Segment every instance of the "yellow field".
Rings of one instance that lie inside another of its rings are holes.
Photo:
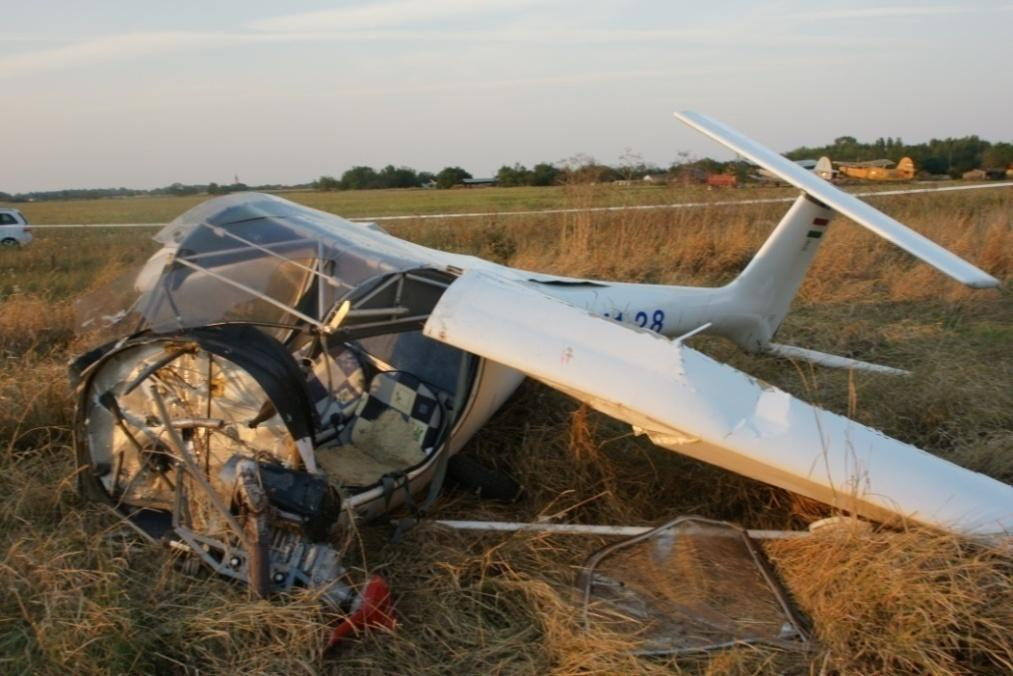
[[[0,671],[7,673],[540,673],[1007,673],[1013,669],[1013,561],[1007,551],[917,529],[901,532],[847,530],[769,546],[769,553],[814,625],[817,643],[807,655],[747,647],[678,660],[631,657],[628,637],[584,631],[570,599],[575,566],[603,541],[567,537],[462,535],[423,524],[394,545],[385,526],[368,527],[345,563],[385,575],[394,589],[400,626],[394,635],[374,635],[334,656],[320,655],[323,618],[315,601],[304,596],[250,603],[241,587],[175,569],[162,549],[137,540],[109,513],[76,497],[70,439],[72,405],[66,383],[65,360],[86,348],[73,335],[73,300],[147,258],[152,230],[38,230],[32,248],[0,252]],[[1005,280],[1004,289],[971,292],[841,218],[836,219],[778,340],[912,370],[911,379],[831,371],[746,355],[719,340],[701,340],[693,345],[775,385],[973,469],[1013,483],[1013,189],[876,199],[877,206]],[[551,515],[572,523],[655,524],[686,512],[735,521],[749,527],[796,528],[826,511],[798,497],[653,447],[628,429],[536,383],[527,383],[465,451],[513,474],[525,487],[518,503],[498,506],[450,491],[434,509],[437,516],[526,520]],[[769,233],[787,205],[394,223],[388,229],[407,239],[536,270],[637,281],[716,285],[734,277]],[[286,197],[349,216],[682,201],[714,192],[569,186],[558,188],[291,194]],[[168,221],[197,199],[147,198],[23,205],[35,223]],[[718,198],[762,196],[757,191],[718,192]]]

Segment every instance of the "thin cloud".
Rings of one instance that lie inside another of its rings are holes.
[[[212,34],[188,32],[147,32],[109,36],[77,42],[62,47],[18,53],[0,58],[0,78],[27,75],[39,72],[74,67],[80,65],[177,50],[206,42],[215,38]]]
[[[20,52],[0,57],[0,80],[58,70],[66,70],[100,63],[120,61],[190,49],[261,43],[339,42],[404,42],[519,43],[575,44],[695,41],[702,42],[713,39],[714,33],[704,30],[600,30],[506,29],[468,31],[416,30],[364,30],[344,31],[326,30],[268,33],[242,31],[236,32],[147,32],[113,35],[75,42],[57,47]]]
[[[3,43],[33,42],[67,42],[78,38],[63,37],[52,35],[43,36],[23,35],[3,35]]]
[[[355,87],[344,90],[344,95],[365,96],[399,95],[409,93],[431,93],[488,90],[498,91],[507,88],[524,88],[563,87],[614,81],[628,81],[634,79],[655,79],[671,77],[673,72],[659,69],[641,69],[643,70],[612,71],[566,75],[489,80],[491,79],[436,82],[424,84],[405,84],[383,87]],[[692,69],[686,68],[686,72]]]
[[[684,64],[676,67],[602,71],[517,78],[445,81],[426,83],[407,82],[395,85],[372,87],[355,86],[344,89],[343,94],[347,96],[375,96],[488,90],[499,91],[508,88],[529,89],[566,87],[613,82],[628,82],[632,80],[653,80],[670,81],[674,78],[692,75],[714,75],[732,73],[766,72],[771,68],[786,68],[794,64],[795,59],[743,65],[737,64],[720,65],[707,63],[695,65]],[[823,63],[844,63],[845,59],[827,59]]]
[[[181,51],[251,44],[396,42],[400,47],[410,43],[524,44],[562,46],[623,44],[664,46],[681,51],[734,41],[737,46],[765,45],[772,39],[781,46],[833,45],[840,37],[822,37],[806,34],[775,34],[755,31],[755,26],[738,21],[718,25],[636,28],[610,27],[607,16],[592,17],[588,11],[582,12],[584,26],[558,26],[540,11],[545,5],[537,4],[523,14],[523,23],[498,21],[486,26],[464,29],[456,19],[474,20],[496,15],[499,10],[516,10],[519,4],[534,0],[391,0],[379,3],[292,14],[259,20],[233,30],[140,32],[103,36],[73,42],[52,38],[62,46],[42,46],[0,56],[0,79],[12,79],[51,71],[72,70],[103,63],[118,63]],[[32,42],[46,39],[37,35],[29,37]],[[861,11],[890,12],[891,8]]]
[[[898,6],[876,7],[830,10],[820,10],[798,14],[795,18],[810,19],[855,19],[947,15],[978,12],[982,8],[964,5],[924,5],[920,6]]]
[[[395,1],[284,15],[260,20],[247,24],[253,30],[288,32],[298,32],[328,30],[343,30],[400,27],[471,15],[475,15],[502,9],[517,9],[519,0],[393,0]]]

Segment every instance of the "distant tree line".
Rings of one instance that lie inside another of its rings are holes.
[[[428,172],[419,172],[408,167],[396,167],[392,165],[388,165],[378,171],[369,166],[354,166],[343,173],[340,179],[329,176],[322,176],[313,184],[316,189],[325,191],[342,190],[357,190],[395,188],[406,188],[419,187],[432,180],[435,176]]]
[[[208,184],[185,184],[177,182],[167,186],[148,190],[123,188],[83,189],[70,189],[47,191],[36,191],[12,194],[0,191],[0,202],[8,202],[17,203],[43,201],[101,199],[145,196],[183,196],[204,194],[220,195],[249,190],[266,191],[288,189],[309,189],[311,184],[290,185],[276,184],[266,184],[251,186],[239,182],[222,184],[212,182]]]
[[[388,165],[379,171],[369,166],[355,166],[346,171],[338,178],[331,176],[322,176],[311,185],[316,189],[326,191],[425,187],[450,188],[472,178],[472,174],[458,166],[447,167],[435,173]],[[497,185],[506,187],[523,186],[547,186],[561,183],[582,182],[609,182],[620,178],[625,174],[621,169],[598,163],[591,158],[583,156],[553,164],[545,162],[537,163],[530,169],[521,164],[503,165],[497,172],[494,178]],[[649,171],[664,173],[659,169],[644,165],[637,178]]]
[[[0,201],[15,202],[53,200],[69,200],[94,199],[112,197],[130,197],[147,194],[148,191],[119,187],[121,188],[95,189],[69,189],[11,194],[0,192]]]
[[[340,179],[330,176],[322,176],[311,185],[316,189],[326,191],[430,187],[449,188],[460,183],[464,180],[472,178],[471,174],[462,168],[457,166],[447,167],[435,174],[427,171],[417,171],[409,167],[388,165],[378,171],[369,166],[354,166],[343,173]]]
[[[206,193],[210,195],[220,195],[249,190],[251,188],[242,182],[220,185],[214,181],[206,185],[201,185],[174,183],[167,187],[150,190],[149,195],[160,195],[183,196]]]
[[[555,184],[563,170],[551,164],[543,162],[534,165],[530,170],[518,163],[511,166],[504,165],[498,171],[496,175],[498,186],[547,186]]]
[[[885,158],[896,162],[906,156],[911,157],[919,171],[940,175],[945,174],[957,177],[970,170],[980,168],[1005,168],[1013,164],[1013,143],[999,142],[993,143],[974,135],[958,138],[933,139],[928,142],[910,145],[903,143],[901,138],[880,138],[871,143],[861,142],[851,136],[837,137],[832,144],[820,147],[799,147],[785,154],[792,159],[815,158],[826,155],[834,161],[865,161]]]
[[[0,191],[0,202],[19,202],[133,197],[147,195],[157,196],[218,195],[247,190],[314,189],[324,191],[430,187],[450,188],[473,176],[460,166],[448,166],[436,173],[400,166],[388,165],[379,170],[366,166],[353,166],[339,177],[323,176],[311,183],[293,185],[269,184],[250,186],[242,183],[174,184],[149,190],[118,188],[40,191],[12,194]],[[880,138],[873,142],[860,142],[853,136],[840,136],[831,144],[820,147],[799,147],[785,154],[791,159],[817,158],[825,155],[836,161],[865,161],[885,158],[896,162],[905,156],[912,157],[918,170],[933,174],[948,174],[955,177],[975,168],[1005,168],[1013,165],[1013,143],[987,141],[973,135],[959,138],[933,139],[924,143],[910,145],[897,138]],[[745,181],[756,169],[744,161],[722,162],[708,158],[695,159],[684,153],[666,169],[645,162],[628,148],[615,166],[600,163],[583,154],[556,163],[540,162],[529,168],[520,164],[502,165],[495,175],[497,184],[504,187],[623,181],[638,181],[656,176],[665,180],[694,180],[716,173],[731,173]]]

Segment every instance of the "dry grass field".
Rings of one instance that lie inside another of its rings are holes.
[[[571,593],[576,566],[604,540],[558,536],[461,534],[423,523],[395,545],[386,526],[367,527],[345,563],[390,579],[401,624],[395,634],[375,634],[328,657],[320,653],[325,616],[307,595],[251,603],[242,588],[208,576],[183,574],[161,548],[136,539],[111,513],[82,501],[75,493],[65,361],[84,347],[73,337],[73,299],[147,258],[150,230],[38,230],[33,247],[0,255],[0,673],[27,673],[539,673],[1010,673],[1013,669],[1013,561],[1008,550],[913,528],[903,532],[846,529],[768,545],[768,553],[814,626],[815,642],[805,654],[749,646],[677,660],[629,656],[630,637],[582,630]],[[842,218],[835,219],[779,340],[913,370],[910,378],[833,371],[743,354],[719,340],[698,340],[694,346],[801,397],[857,419],[964,466],[1013,483],[1013,190],[877,198],[875,205],[1005,280],[1003,290],[969,291]],[[794,495],[655,448],[619,424],[529,381],[464,451],[512,473],[525,487],[519,502],[502,506],[450,491],[437,503],[437,516],[651,525],[688,513],[735,521],[747,527],[798,528],[824,511]],[[414,241],[541,271],[648,282],[718,285],[734,277],[774,226],[787,205],[397,223],[388,229]],[[551,189],[420,193],[416,199],[465,200],[431,205],[400,196],[383,205],[377,195],[291,195],[298,200],[347,215],[636,203],[648,200],[591,186]],[[36,222],[165,221],[191,203],[171,198],[26,205],[25,212]],[[659,202],[689,197],[671,188],[650,194]]]
[[[574,206],[574,186],[553,186],[438,190],[404,189],[324,192],[310,191],[284,191],[277,194],[291,200],[350,218],[414,214],[459,213],[549,209]],[[74,200],[17,204],[33,224],[115,223],[165,223],[206,198],[206,194],[186,197],[157,196],[120,199]],[[644,184],[629,186],[599,185],[582,195],[581,206],[619,206],[693,201],[708,202],[732,199],[781,197],[793,194],[791,189],[777,186],[753,185],[741,190],[709,189],[705,186],[657,185]],[[865,184],[855,187],[867,191],[896,189],[894,184]]]
[[[567,192],[561,187],[532,188],[531,187],[439,190],[401,189],[327,192],[307,191],[287,191],[279,194],[289,199],[317,208],[350,217],[458,212],[519,210],[555,208],[567,202]],[[33,223],[133,223],[166,222],[193,205],[208,198],[204,195],[187,197],[141,197],[137,198],[49,202],[26,204],[21,208]],[[639,186],[635,188],[596,190],[594,200],[596,205],[660,203],[670,200],[670,191],[658,186]],[[704,188],[696,188],[690,194],[706,197],[708,193]]]

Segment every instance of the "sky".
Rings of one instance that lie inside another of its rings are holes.
[[[300,183],[360,165],[404,165],[432,171],[458,164],[477,176],[492,175],[501,164],[554,162],[582,154],[613,165],[630,152],[664,167],[681,156],[731,158],[717,145],[673,119],[672,111],[690,109],[705,113],[782,152],[801,145],[823,145],[844,134],[867,140],[889,135],[909,142],[972,134],[991,140],[1013,141],[1012,0],[837,2],[810,0],[687,2],[680,0],[362,0],[333,1],[177,0],[156,3],[133,0],[0,0],[0,90],[5,101],[0,114],[0,192],[96,187],[152,188],[180,182]]]

